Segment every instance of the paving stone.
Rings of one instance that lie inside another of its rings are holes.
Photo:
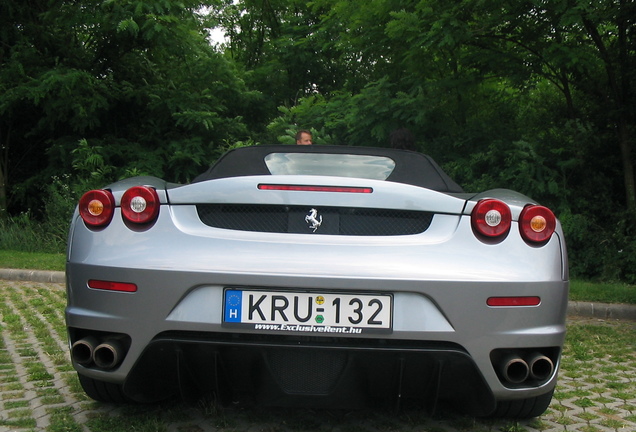
[[[115,418],[126,413],[128,408],[84,401],[82,396],[73,393],[68,385],[69,377],[75,378],[74,372],[68,370],[68,363],[59,364],[61,358],[68,362],[67,344],[64,335],[57,334],[50,320],[63,320],[63,311],[45,317],[36,310],[23,311],[10,295],[17,293],[33,297],[42,296],[38,290],[60,294],[64,292],[64,283],[26,282],[0,280],[0,325],[2,329],[0,344],[0,356],[9,356],[13,362],[8,369],[0,368],[0,432],[27,431],[32,428],[11,425],[26,415],[35,423],[35,430],[45,430],[51,425],[51,410],[68,407],[75,423],[88,432],[87,424],[93,416],[102,415]],[[565,357],[554,399],[548,411],[542,417],[517,422],[502,420],[492,421],[456,418],[452,415],[440,418],[422,417],[395,419],[400,430],[417,431],[474,431],[553,432],[636,431],[636,346],[627,347],[619,357],[602,354],[602,346],[594,356],[582,361],[571,361]],[[282,432],[299,429],[285,424],[285,419],[274,415],[260,423],[253,422],[249,413],[230,409],[226,412],[218,412],[213,408],[203,406],[174,408],[179,410],[178,420],[164,422],[169,432],[216,432],[226,430],[241,432],[275,431]],[[622,325],[629,331],[636,332],[636,324],[630,325],[615,321],[618,311],[601,308],[603,317],[583,313],[583,319],[571,315],[568,325]],[[34,334],[30,319],[48,327],[55,341],[57,353],[48,352]],[[29,371],[29,364],[33,365],[34,360],[53,378],[42,381],[34,380]],[[356,430],[374,431],[389,430],[395,427],[382,428],[361,416]],[[21,325],[15,327],[21,331],[12,333],[11,328],[4,320],[3,312],[20,317]],[[349,426],[322,426],[318,429],[333,432],[351,430]],[[313,426],[321,421],[319,413],[308,411],[307,417],[315,416],[309,424]],[[54,392],[60,403],[49,403]],[[6,377],[15,377],[14,381],[6,381]],[[160,406],[156,413],[162,415]],[[620,361],[622,355],[627,361]],[[336,424],[331,420],[328,425]]]

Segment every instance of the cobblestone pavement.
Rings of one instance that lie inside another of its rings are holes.
[[[0,432],[17,431],[130,431],[204,432],[209,431],[283,432],[303,430],[345,432],[403,431],[432,432],[477,431],[529,432],[548,431],[636,431],[636,323],[631,321],[614,321],[584,318],[568,320],[569,333],[560,372],[560,380],[549,410],[539,418],[517,422],[504,420],[490,421],[461,417],[451,413],[431,417],[419,412],[382,413],[358,411],[351,412],[300,410],[266,410],[234,408],[219,409],[212,403],[202,403],[193,407],[174,403],[136,407],[101,404],[88,400],[82,391],[69,361],[63,315],[65,292],[62,283],[13,282],[0,280]]]

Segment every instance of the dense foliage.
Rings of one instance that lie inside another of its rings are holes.
[[[522,191],[555,210],[566,230],[573,274],[582,277],[636,281],[636,197],[633,146],[636,123],[634,88],[636,81],[635,2],[628,0],[464,0],[453,2],[437,0],[206,0],[4,0],[0,5],[0,215],[15,218],[26,212],[50,226],[62,226],[80,191],[127,175],[150,174],[181,182],[191,179],[228,147],[240,143],[290,142],[296,128],[312,128],[319,144],[387,146],[390,131],[405,126],[415,133],[419,150],[431,154],[468,191],[501,186]],[[221,44],[210,43],[208,30],[223,29],[227,39]]]

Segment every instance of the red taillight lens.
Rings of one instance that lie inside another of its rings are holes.
[[[111,192],[107,190],[94,190],[87,192],[80,198],[79,205],[79,212],[81,217],[87,225],[94,227],[101,227],[109,224],[112,219],[114,213],[115,203],[114,198]]]
[[[545,207],[537,205],[529,205],[524,208],[521,213],[519,219],[519,226],[521,235],[526,241],[534,243],[542,243],[550,239],[556,228],[556,218],[552,211]]]
[[[478,202],[471,214],[471,221],[473,229],[477,233],[490,238],[505,236],[510,230],[512,219],[511,211],[507,204],[501,201],[493,199],[485,199]]]
[[[136,186],[127,190],[122,197],[121,202],[121,208],[124,219],[135,224],[144,224],[149,223],[155,220],[159,212],[159,208],[160,204],[158,195],[155,189],[143,186]]]

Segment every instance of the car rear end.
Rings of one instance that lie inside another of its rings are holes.
[[[113,214],[97,224],[86,223],[77,213],[70,236],[67,272],[69,299],[67,318],[74,365],[85,382],[119,385],[128,400],[148,401],[179,392],[186,397],[212,391],[228,399],[251,398],[266,404],[332,405],[342,403],[414,399],[434,405],[439,401],[450,400],[474,413],[487,414],[511,401],[543,401],[555,386],[560,352],[564,337],[568,280],[565,247],[559,223],[541,208],[538,217],[547,219],[549,234],[544,237],[533,235],[537,206],[521,195],[503,189],[477,195],[444,193],[420,187],[372,179],[313,176],[268,175],[221,178],[178,187],[152,178],[134,179],[109,187],[109,197],[90,197],[79,207],[88,209],[93,199],[102,199]],[[520,410],[517,415],[532,414],[536,411]]]

